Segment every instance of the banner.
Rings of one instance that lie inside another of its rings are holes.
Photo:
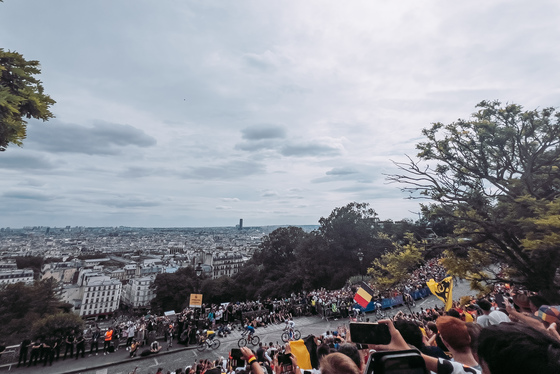
[[[432,293],[442,301],[444,302],[445,306],[445,312],[452,308],[452,301],[453,301],[452,297],[453,281],[451,275],[439,282],[435,282],[434,279],[430,279],[427,283],[427,285]]]
[[[363,282],[361,282],[360,287],[354,296],[354,301],[359,304],[362,308],[366,308],[372,298],[374,293],[372,289],[366,284]]]
[[[201,308],[202,306],[202,299],[203,295],[201,294],[191,294],[190,296],[189,307],[194,308]]]

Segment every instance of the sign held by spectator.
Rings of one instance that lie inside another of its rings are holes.
[[[201,294],[191,294],[190,296],[189,307],[194,308],[201,308],[202,306],[202,299],[203,295]]]

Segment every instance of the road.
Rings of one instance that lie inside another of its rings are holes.
[[[220,339],[221,345],[217,351],[206,351],[200,352],[195,349],[174,345],[169,352],[165,351],[146,357],[129,358],[127,350],[121,349],[108,355],[90,356],[76,360],[72,359],[57,361],[52,366],[22,367],[18,368],[12,367],[5,367],[0,369],[6,371],[10,369],[18,373],[25,374],[37,373],[44,374],[73,373],[96,374],[126,374],[131,372],[138,366],[137,374],[155,373],[158,367],[162,367],[164,372],[173,371],[178,368],[184,368],[199,359],[209,359],[214,360],[222,356],[227,357],[231,348],[237,348],[237,343],[241,336],[241,331],[235,331],[226,338]],[[350,320],[324,320],[319,316],[295,318],[296,328],[301,331],[303,337],[310,335],[318,336],[328,331],[336,330],[340,326],[347,326]],[[256,330],[256,335],[260,337],[262,342],[266,344],[270,342],[281,342],[281,335],[284,325],[273,325],[265,328],[261,327]],[[431,308],[437,304],[440,308],[444,304],[432,295],[422,300],[418,300],[412,311],[418,311],[422,308]],[[465,295],[476,295],[464,281],[454,286],[453,298],[456,300]],[[387,312],[392,315],[401,310],[408,314],[408,308],[400,307]],[[373,322],[374,317],[368,314]]]

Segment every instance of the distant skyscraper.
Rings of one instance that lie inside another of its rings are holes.
[[[242,230],[243,228],[243,219],[240,219],[239,224],[239,230]]]

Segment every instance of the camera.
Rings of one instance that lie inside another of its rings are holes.
[[[412,349],[411,350],[374,352],[369,357],[366,369],[365,374],[428,374],[424,360],[419,351]]]

